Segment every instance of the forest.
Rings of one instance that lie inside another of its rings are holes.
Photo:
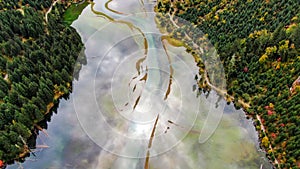
[[[77,64],[78,57],[83,48],[81,38],[73,28],[63,22],[62,17],[70,2],[66,1],[59,2],[54,5],[46,21],[45,16],[54,1],[50,0],[42,0],[44,1],[30,0],[0,0],[0,103],[0,168],[15,161],[24,161],[26,156],[30,155],[31,149],[35,146],[28,143],[37,133],[41,128],[39,123],[45,120],[46,115],[52,112],[61,97],[68,98],[68,94],[72,91],[72,79],[76,77],[76,73],[85,62],[84,58]]]
[[[197,28],[203,32],[203,36],[207,37],[216,49],[225,70],[226,84],[227,86],[225,94],[221,94],[227,99],[228,103],[234,102],[236,108],[242,108],[247,114],[248,118],[252,118],[259,134],[260,141],[260,145],[266,152],[268,157],[276,168],[293,169],[300,168],[300,64],[300,1],[290,0],[278,1],[280,0],[265,0],[267,1],[253,0],[242,1],[236,0],[232,1],[224,0],[191,0],[183,1],[175,0],[171,1],[163,0],[158,0],[155,10],[156,10],[158,23],[171,37],[184,42],[188,52],[199,58],[198,63],[200,72],[204,77],[205,69],[203,61],[200,57],[201,53],[193,44],[201,44],[202,40],[198,35],[191,35],[191,29]],[[211,90],[205,78],[199,78],[199,84],[200,90]],[[185,20],[195,25],[191,27],[182,24],[180,28],[175,24],[181,19]],[[174,20],[174,16],[179,17]]]

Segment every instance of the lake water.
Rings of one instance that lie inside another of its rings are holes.
[[[153,11],[153,2],[149,1],[128,0],[125,2],[121,0],[112,0],[107,6],[105,1],[95,0],[93,4],[86,7],[78,19],[72,25],[79,33],[85,45],[84,53],[87,59],[87,64],[83,66],[79,74],[79,79],[73,82],[73,92],[68,100],[61,100],[57,113],[53,115],[47,129],[48,136],[40,132],[37,140],[37,149],[34,150],[35,156],[31,155],[24,163],[12,165],[7,168],[12,169],[21,166],[27,169],[38,169],[42,168],[53,169],[96,169],[117,169],[164,168],[219,169],[223,168],[238,169],[245,169],[272,168],[265,156],[265,154],[259,147],[257,134],[251,120],[247,120],[245,114],[242,110],[236,110],[232,104],[229,105],[214,92],[206,93],[199,93],[196,88],[197,82],[194,77],[198,75],[199,70],[193,56],[186,52],[184,47],[174,47],[164,40],[154,21],[156,15]],[[48,148],[38,148],[42,146],[47,144]]]

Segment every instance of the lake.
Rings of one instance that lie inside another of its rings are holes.
[[[163,38],[164,34],[160,32],[155,23],[156,14],[153,12],[154,2],[148,1],[129,0],[125,2],[121,0],[104,1],[96,0],[92,4],[88,5],[76,21],[72,25],[80,35],[85,46],[84,53],[88,62],[80,71],[78,80],[74,80],[72,93],[69,100],[61,100],[57,112],[52,117],[46,130],[48,136],[41,131],[36,142],[37,147],[34,151],[35,156],[28,157],[24,163],[12,165],[7,168],[12,169],[21,166],[27,169],[43,168],[52,169],[82,169],[90,169],[99,168],[103,169],[134,168],[162,168],[221,169],[219,168],[244,169],[272,168],[263,151],[259,148],[258,137],[252,121],[247,119],[243,110],[236,110],[232,104],[227,105],[225,100],[218,96],[215,91],[207,92],[198,91],[196,78],[200,77],[198,67],[193,56],[186,52],[186,48],[173,46]],[[210,71],[209,77],[217,77],[214,71]],[[219,81],[225,82],[225,78],[220,77]]]

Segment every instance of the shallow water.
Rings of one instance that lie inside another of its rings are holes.
[[[83,66],[80,72],[78,81],[74,81],[73,92],[68,101],[63,101],[59,104],[58,113],[53,115],[47,129],[48,137],[41,132],[37,140],[37,145],[48,145],[50,148],[36,148],[35,153],[36,157],[30,156],[22,166],[27,169],[34,168],[99,168],[103,169],[134,168],[199,168],[203,169],[238,168],[256,169],[261,168],[271,168],[263,152],[259,149],[257,134],[251,121],[247,120],[243,111],[234,109],[233,105],[229,105],[214,92],[206,93],[198,93],[196,88],[197,82],[195,78],[199,70],[192,56],[186,52],[184,47],[174,47],[160,37],[164,36],[157,29],[154,21],[155,13],[152,12],[153,6],[152,2],[143,2],[136,0],[129,0],[125,2],[121,0],[113,0],[106,5],[105,1],[95,0],[93,5],[89,5],[72,25],[78,32],[82,38],[85,45],[85,52],[87,59],[87,65]],[[7,168],[17,168],[19,165],[12,165]]]

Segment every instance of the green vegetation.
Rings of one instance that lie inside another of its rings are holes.
[[[64,21],[66,24],[71,25],[79,16],[82,12],[83,10],[89,3],[90,2],[86,1],[85,2],[78,4],[79,3],[73,4],[65,11],[64,16],[63,14]]]
[[[274,1],[270,0],[262,1],[257,0],[237,1],[217,0],[213,1],[207,0],[170,1],[164,0],[159,0],[156,7],[158,24],[166,30],[171,37],[182,41],[186,44],[187,50],[193,54],[197,59],[200,70],[200,74],[204,77],[206,69],[204,65],[201,53],[193,44],[201,44],[202,40],[200,35],[191,35],[191,27],[179,24],[181,28],[175,27],[178,20],[173,19],[173,15],[186,20],[192,23],[205,34],[215,47],[219,55],[224,66],[227,86],[227,89],[223,94],[221,89],[217,91],[226,98],[228,102],[233,101],[237,108],[242,107],[255,122],[261,142],[261,146],[266,150],[268,157],[277,168],[295,169],[300,167],[300,107],[299,103],[300,97],[300,81],[296,80],[300,75],[300,1],[291,0],[283,1]],[[200,78],[199,83],[199,87],[203,90],[208,90],[213,87],[206,82],[207,78]]]
[[[0,5],[0,107],[0,161],[6,164],[15,160],[22,161],[29,154],[31,147],[27,144],[35,131],[39,129],[38,123],[44,120],[47,115],[58,101],[59,98],[63,97],[67,98],[71,90],[74,66],[78,66],[75,70],[79,70],[81,65],[74,65],[83,47],[80,37],[74,29],[65,25],[61,19],[64,12],[67,7],[67,2],[63,1],[56,4],[48,15],[48,22],[45,21],[45,15],[51,5],[52,0],[36,1],[1,0]]]

